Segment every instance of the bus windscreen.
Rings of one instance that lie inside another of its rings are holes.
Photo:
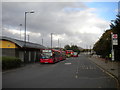
[[[47,53],[43,53],[42,56],[43,59],[47,58],[51,58],[52,56],[52,52],[45,52]]]

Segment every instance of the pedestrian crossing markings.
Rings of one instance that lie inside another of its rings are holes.
[[[80,65],[79,69],[90,69],[95,70],[96,68],[92,66],[90,66]]]

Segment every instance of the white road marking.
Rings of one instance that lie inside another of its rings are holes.
[[[75,77],[76,78],[78,78],[77,74]]]
[[[65,65],[69,65],[73,63],[65,63]]]

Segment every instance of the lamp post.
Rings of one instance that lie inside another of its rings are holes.
[[[26,62],[26,17],[27,13],[34,13],[34,11],[28,12],[26,10],[25,15],[25,31],[24,35],[25,33],[24,38],[24,43],[25,41],[24,45],[25,49],[24,54],[24,62]]]
[[[43,44],[43,37],[42,39],[42,46]]]
[[[60,48],[59,45],[59,37],[58,40],[58,48]]]
[[[20,26],[20,41],[21,39],[21,30],[22,24],[18,25]]]
[[[52,48],[52,37],[53,33],[51,33],[51,50]]]
[[[28,34],[28,43],[30,39],[29,38],[30,36]]]
[[[25,43],[25,47],[26,45],[26,17],[27,13],[34,13],[34,11],[30,11],[32,12],[25,12],[25,37],[24,39]]]

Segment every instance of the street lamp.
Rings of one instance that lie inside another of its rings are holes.
[[[58,40],[58,48],[60,48],[59,45],[59,37]]]
[[[34,11],[30,11],[32,12],[25,12],[25,37],[24,42],[25,40],[25,47],[26,45],[26,17],[27,13],[34,13]]]
[[[51,50],[52,48],[52,37],[53,33],[51,33]]]
[[[43,37],[42,39],[42,46],[43,44]]]
[[[21,39],[21,30],[22,24],[18,25],[20,26],[20,41]]]
[[[26,35],[28,36],[28,41],[29,43],[29,39],[30,35]]]
[[[24,44],[25,49],[24,54],[24,63],[26,60],[26,17],[27,13],[34,13],[34,11],[30,11],[32,12],[25,12],[25,33],[24,38],[25,46]]]

